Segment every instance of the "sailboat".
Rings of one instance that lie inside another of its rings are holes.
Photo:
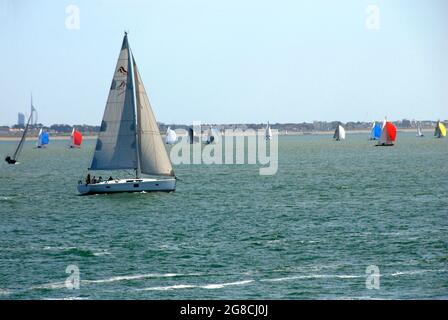
[[[206,137],[205,138],[205,143],[208,144],[217,143],[219,142],[218,135],[219,135],[217,131],[211,126],[210,127]]]
[[[336,141],[344,140],[345,138],[345,129],[339,124],[336,129],[333,137],[335,140]]]
[[[265,130],[265,134],[266,140],[271,140],[272,136],[272,133],[271,128],[269,124],[269,122],[268,122]]]
[[[81,132],[78,131],[74,128],[73,128],[70,141],[69,148],[80,148],[82,141],[83,138]]]
[[[32,96],[31,98],[31,112],[25,127],[18,145],[12,157],[8,155],[7,157],[6,155],[5,161],[9,164],[15,164],[18,162],[18,158],[23,147],[23,145],[25,141],[27,133],[33,117],[33,113],[35,113],[36,109],[34,108],[33,103]]]
[[[419,137],[424,137],[424,133],[423,135],[421,127],[421,123],[419,120],[417,123],[417,132],[416,136]]]
[[[176,143],[177,139],[177,137],[176,132],[168,127],[166,134],[166,136],[165,140],[166,144],[172,144]]]
[[[393,146],[396,139],[396,128],[392,123],[387,121],[387,118],[385,118],[382,125],[381,134],[380,138],[376,146]]]
[[[373,121],[373,124],[371,130],[370,136],[370,140],[376,140],[380,139],[381,135],[381,130],[382,132],[381,126],[380,124]]]
[[[41,128],[38,135],[38,139],[36,143],[36,147],[39,148],[45,148],[49,143],[49,136],[48,132],[44,130]]]
[[[127,33],[125,33],[109,93],[92,161],[89,170],[135,170],[135,176],[126,179],[110,177],[107,181],[96,181],[88,174],[85,182],[79,181],[78,190],[82,195],[89,194],[126,192],[159,191],[174,191],[176,187],[176,180],[172,166],[160,134],[159,129],[128,41]],[[142,174],[159,176],[155,178],[144,178]]]
[[[438,121],[435,129],[434,136],[437,138],[441,138],[446,137],[446,128],[444,124],[439,119]]]
[[[194,144],[195,140],[196,140],[195,138],[195,134],[193,128],[189,127],[188,130],[189,142],[190,144]]]

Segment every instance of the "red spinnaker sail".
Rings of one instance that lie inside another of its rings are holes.
[[[387,130],[389,139],[390,141],[394,142],[396,138],[396,128],[391,122],[387,122],[384,129]]]
[[[78,146],[80,146],[82,142],[82,134],[78,131],[75,130],[73,133],[73,145]]]

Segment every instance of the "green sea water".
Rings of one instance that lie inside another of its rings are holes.
[[[26,142],[20,164],[13,166],[2,163],[0,169],[0,299],[417,299],[448,299],[448,139],[416,138],[414,133],[400,133],[395,147],[375,148],[365,134],[347,134],[347,141],[333,142],[330,135],[286,136],[279,137],[279,167],[276,176],[260,176],[257,165],[179,165],[174,168],[179,179],[176,192],[78,196],[76,190],[77,181],[85,176],[95,141],[86,141],[81,150],[67,150],[65,141],[52,141],[46,150],[33,149],[34,142]],[[66,268],[71,265],[80,269],[80,289],[70,290],[65,286]],[[366,267],[376,265],[380,270],[379,289],[367,289]],[[0,142],[0,156],[13,152],[16,142]]]

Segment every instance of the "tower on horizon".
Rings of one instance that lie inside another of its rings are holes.
[[[17,125],[22,127],[23,126],[25,125],[25,116],[24,114],[19,112],[18,114],[18,118]]]

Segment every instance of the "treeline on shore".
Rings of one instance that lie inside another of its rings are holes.
[[[333,121],[329,122],[323,121],[315,121],[311,123],[301,122],[303,123],[271,123],[271,128],[279,131],[300,132],[333,131],[340,123],[344,126],[346,130],[369,130],[372,126],[372,122],[348,122],[344,123],[339,121]],[[30,127],[30,134],[36,133],[41,128],[53,133],[64,135],[65,134],[69,135],[74,128],[86,135],[90,134],[95,135],[99,132],[101,126],[95,126],[83,124],[81,125],[55,124],[48,126],[38,123]],[[207,129],[210,126],[222,130],[230,129],[237,130],[246,130],[250,129],[255,130],[264,129],[267,123],[260,123],[256,124],[200,124]],[[404,119],[397,121],[393,121],[394,125],[399,129],[409,129],[416,128],[417,122],[413,120],[408,120]],[[160,132],[165,132],[169,126],[172,129],[182,129],[186,130],[192,125],[178,124],[170,124],[158,123]],[[0,126],[0,133],[13,135],[25,127],[22,125],[15,125],[11,127],[7,126]],[[420,121],[423,129],[434,128],[437,121],[429,120]]]

